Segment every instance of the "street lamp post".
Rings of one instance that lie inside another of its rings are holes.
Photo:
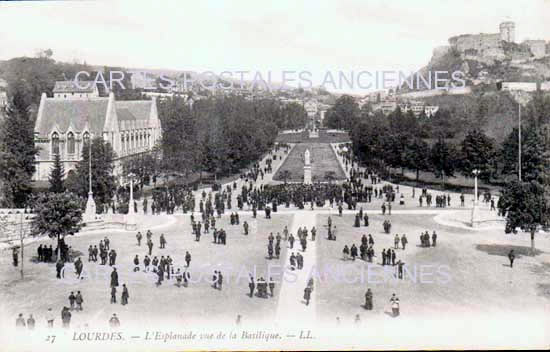
[[[522,172],[521,167],[522,169],[521,162],[522,164],[521,157],[522,150],[521,135],[521,126],[522,128],[521,121],[521,103],[519,103],[518,106],[518,179],[520,183],[522,180]]]
[[[480,172],[478,169],[476,169],[472,171],[472,172],[474,176],[474,198],[472,210],[471,215],[471,227],[475,227],[477,226],[478,218],[478,189],[477,178]]]
[[[131,173],[127,176],[130,180],[130,194],[128,208],[128,212],[126,218],[126,230],[130,230],[131,231],[135,230],[137,227],[135,217],[134,201],[133,194],[133,185],[134,175],[135,174]]]
[[[88,168],[89,174],[89,187],[88,200],[87,200],[85,212],[83,217],[85,222],[89,222],[95,220],[96,216],[96,206],[95,201],[93,197],[92,184],[92,155],[91,151],[92,147],[91,138],[90,136],[88,140],[89,156],[88,154],[89,162]]]

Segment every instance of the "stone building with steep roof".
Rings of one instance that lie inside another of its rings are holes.
[[[99,98],[99,91],[96,84],[92,81],[79,81],[78,83],[73,80],[69,81],[56,81],[53,91],[54,98],[61,99],[71,99],[94,98]]]
[[[149,151],[161,140],[161,124],[158,116],[156,99],[135,101],[116,101],[113,93],[106,97],[96,97],[70,98],[58,97],[48,98],[44,92],[41,98],[34,129],[35,145],[40,149],[36,159],[36,171],[33,180],[47,180],[53,165],[55,155],[59,154],[64,165],[66,175],[73,171],[81,157],[83,145],[88,139],[100,136],[106,141],[110,143],[117,157],[115,161],[115,171],[119,173],[121,161],[125,158]]]

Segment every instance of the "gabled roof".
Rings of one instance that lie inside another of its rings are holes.
[[[113,94],[109,98],[75,99],[62,99],[48,98],[43,94],[40,105],[35,127],[35,132],[40,136],[44,137],[49,135],[55,126],[61,133],[65,133],[69,129],[69,125],[75,132],[82,132],[89,122],[88,128],[91,133],[95,135],[100,135],[104,132],[104,128],[109,130],[118,126],[131,126],[126,123],[137,122],[136,127],[141,128],[148,126],[156,127],[159,123],[155,117],[156,111],[155,100],[137,101],[115,101]],[[109,100],[112,99],[112,106],[113,110],[109,113]],[[108,115],[110,120],[105,123]],[[150,121],[152,115],[154,120]]]
[[[137,120],[136,118],[128,109],[124,108],[120,108],[118,109],[117,110],[117,117],[119,121],[133,121]]]
[[[96,135],[100,135],[103,129],[107,112],[108,98],[95,98],[97,99],[74,100],[44,99],[41,103],[43,104],[41,113],[41,117],[37,119],[37,124],[34,132],[38,132],[40,136],[47,136],[56,124],[61,132],[66,132],[71,123],[73,127],[76,131],[83,131],[89,119],[89,124],[90,132]]]
[[[151,105],[153,102],[153,100],[142,100],[138,101],[116,101],[116,106],[117,114],[120,118],[119,112],[122,110],[126,110],[138,120],[145,120],[145,121],[149,120],[151,109]]]

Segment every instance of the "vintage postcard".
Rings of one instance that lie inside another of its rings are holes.
[[[514,1],[364,0],[282,1],[90,1],[0,1],[0,350],[9,351],[374,350],[549,349],[550,342],[550,0]]]

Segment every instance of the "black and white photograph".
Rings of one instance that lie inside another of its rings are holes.
[[[233,350],[246,351],[550,349],[550,0],[428,0],[214,1],[75,0],[71,1],[0,1],[0,351],[152,351]]]

